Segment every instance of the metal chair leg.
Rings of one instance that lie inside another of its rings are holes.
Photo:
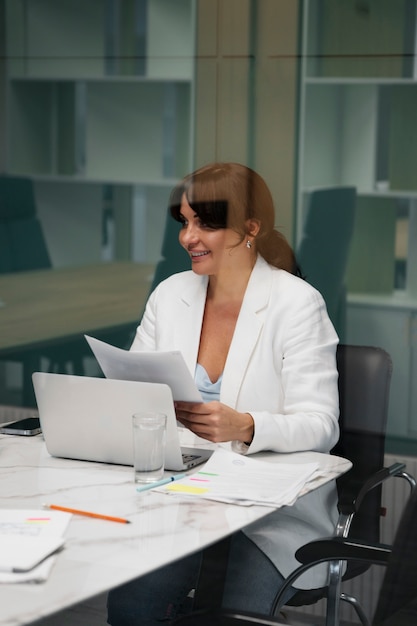
[[[356,598],[343,593],[340,596],[340,600],[349,603],[353,607],[361,622],[362,626],[371,626],[371,623],[365,613],[362,607]]]
[[[340,604],[342,561],[333,561],[329,563],[329,578],[327,600],[326,620],[325,622],[326,626],[339,626],[340,619],[339,614],[340,608]]]

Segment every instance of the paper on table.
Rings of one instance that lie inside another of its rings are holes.
[[[262,505],[277,508],[294,503],[306,483],[318,468],[318,463],[293,464],[273,463],[244,456],[219,448],[213,454],[204,466],[196,473],[162,487],[156,490],[167,493],[184,495],[243,505]]]
[[[141,352],[129,351],[118,348],[92,337],[84,335],[104,374],[108,378],[144,382],[167,384],[171,389],[174,400],[196,402],[202,402],[202,399],[191,374],[187,367],[181,352],[177,351],[165,352]]]
[[[16,509],[10,510],[0,510],[0,583],[37,582],[42,582],[46,580],[53,565],[55,557],[49,555],[60,548],[63,544],[63,537],[72,516],[67,513],[38,510]],[[16,568],[25,570],[32,567],[29,571],[8,571]]]
[[[36,537],[36,541],[32,536],[15,536],[0,535],[0,573],[21,573],[28,572],[43,562],[48,557],[60,549],[64,543],[63,537]]]

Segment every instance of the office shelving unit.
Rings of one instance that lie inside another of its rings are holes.
[[[356,222],[347,276],[348,294],[346,340],[352,343],[380,345],[390,352],[394,361],[389,430],[393,435],[417,437],[417,390],[417,232],[417,60],[417,9],[415,0],[360,0],[341,3],[330,0],[304,0],[302,16],[298,162],[297,237],[301,236],[305,199],[311,189],[331,186],[354,185],[357,190]]]
[[[106,253],[121,258],[129,256],[137,260],[157,261],[159,254],[168,193],[175,181],[190,170],[192,164],[195,12],[194,0],[78,0],[6,0],[7,82],[7,104],[8,128],[6,161],[7,173],[30,176],[36,183],[46,230],[57,221],[56,212],[60,212],[61,222],[71,228],[71,214],[78,220],[82,203],[90,211],[92,238],[101,219],[110,226],[109,237],[116,227],[112,249]],[[134,233],[129,247],[123,244],[123,238],[130,229]],[[96,241],[87,254],[100,255],[100,244]],[[77,259],[61,258],[57,264],[71,263]]]

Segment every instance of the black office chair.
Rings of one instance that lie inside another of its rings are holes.
[[[354,561],[368,567],[373,564],[385,566],[386,570],[372,621],[372,626],[416,626],[417,619],[417,489],[413,489],[403,512],[392,546],[348,539],[331,537],[311,542],[296,552],[297,558],[305,564],[304,571],[320,563],[335,559],[349,562]],[[262,624],[266,626],[273,626],[279,623],[279,618],[269,618],[229,611],[220,612],[214,610],[201,612],[192,617],[198,621],[190,621],[187,617],[176,620],[176,624],[186,626],[193,624],[200,626],[234,626],[254,624]]]
[[[392,364],[390,357],[384,350],[372,347],[339,345],[337,351],[337,364],[339,376],[340,429],[341,433],[339,441],[332,452],[352,461],[353,467],[348,473],[337,479],[339,518],[334,536],[350,537],[371,543],[378,543],[380,538],[381,484],[391,477],[404,477],[414,488],[416,483],[404,470],[404,464],[394,464],[388,468],[384,468],[384,447]],[[341,563],[336,559],[330,563],[328,586],[318,589],[300,590],[287,602],[287,606],[302,606],[314,604],[322,598],[327,598],[327,626],[339,624],[339,603],[341,599],[353,605],[363,623],[367,624],[366,616],[355,598],[340,593],[341,581],[351,579],[362,574],[369,568],[369,564],[350,560],[342,577]],[[203,609],[217,609],[221,604],[223,585],[222,575],[227,557],[228,540],[210,547],[204,551],[202,568],[193,606],[197,612]],[[201,614],[196,613],[177,622],[183,626],[201,626],[205,623]],[[273,614],[277,613],[282,607],[281,597],[287,586],[277,596]],[[222,620],[218,611],[216,621],[211,621],[213,625],[232,624],[236,622]],[[290,585],[297,576],[290,576],[286,582]],[[258,619],[271,619],[265,615]]]

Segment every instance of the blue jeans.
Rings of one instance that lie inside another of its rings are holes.
[[[196,587],[201,561],[201,553],[196,553],[117,588],[111,591],[108,596],[108,623],[112,626],[151,626],[170,622],[181,615],[188,613],[192,610],[192,600],[189,596],[189,592]],[[282,584],[284,579],[266,555],[250,540],[241,531],[232,536],[223,600],[224,608],[268,614],[276,594]],[[289,590],[287,601],[296,591]]]

